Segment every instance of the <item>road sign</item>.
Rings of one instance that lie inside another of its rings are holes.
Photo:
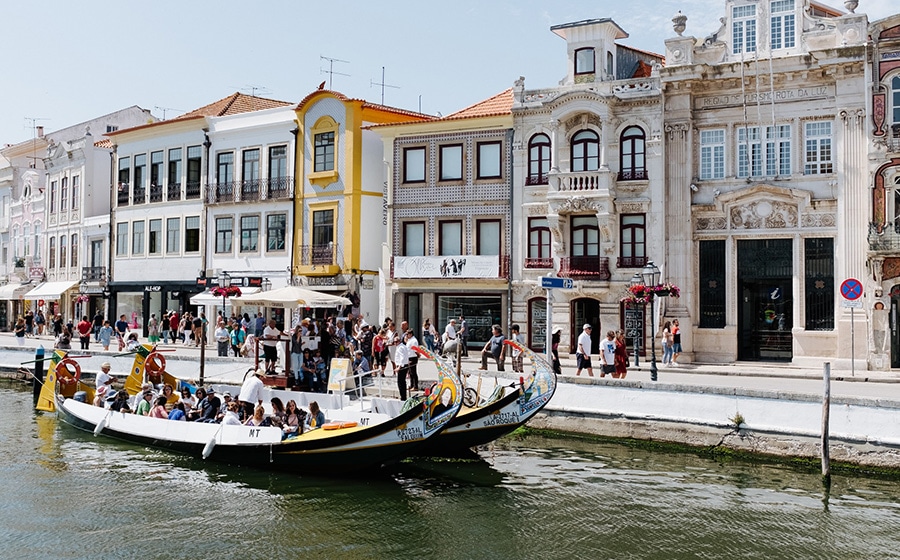
[[[854,278],[848,278],[840,285],[840,291],[843,298],[851,301],[856,300],[862,296],[863,291],[863,287],[860,281]]]
[[[568,278],[545,277],[541,277],[541,288],[552,288],[571,289],[574,287],[574,283],[572,279]]]
[[[849,300],[845,299],[840,303],[842,303],[841,307],[844,308],[859,309],[863,308],[861,300]]]

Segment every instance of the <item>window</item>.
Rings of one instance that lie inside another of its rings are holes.
[[[48,269],[55,269],[56,265],[56,241],[54,237],[49,238],[49,244]]]
[[[699,244],[699,328],[716,328],[720,329],[726,327],[726,277],[725,240],[701,240]]]
[[[314,135],[314,149],[315,151],[314,172],[333,171],[335,167],[335,133],[331,131]]]
[[[147,161],[147,157],[146,154],[138,154],[134,156],[133,181],[133,204],[140,204],[145,202],[145,177]]]
[[[259,165],[260,153],[259,149],[253,149],[249,150],[244,150],[242,156],[242,179],[245,183],[250,182],[258,183],[260,176],[260,169]]]
[[[56,211],[56,205],[57,191],[58,187],[57,185],[57,181],[51,181],[50,185],[50,189],[49,213],[54,214]]]
[[[267,252],[285,251],[286,214],[274,214],[267,217]]]
[[[232,253],[233,228],[233,217],[217,217],[215,220],[216,236],[215,253]]]
[[[150,163],[150,181],[151,187],[162,187],[162,179],[164,159],[164,151],[157,151],[155,152],[151,152]]]
[[[185,252],[199,252],[200,248],[200,220],[199,216],[185,217]]]
[[[226,184],[234,182],[234,152],[224,152],[217,154],[217,171],[216,180],[218,184]]]
[[[162,253],[162,219],[149,219],[148,244],[148,253],[151,255],[158,255]]]
[[[287,176],[287,150],[286,146],[275,146],[269,148],[269,158],[268,177],[274,188],[283,188],[282,183]]]
[[[132,223],[132,256],[138,256],[144,254],[144,245],[145,221],[136,221]]]
[[[116,256],[127,256],[128,252],[128,224],[123,222],[121,223],[117,223],[116,232]]]
[[[733,54],[745,53],[752,53],[756,51],[756,5],[745,5],[732,7],[732,48]]]
[[[40,221],[34,224],[34,254],[35,260],[39,261],[41,257],[41,245],[42,238],[41,225]]]
[[[426,239],[425,234],[426,230],[426,226],[425,222],[403,222],[403,256],[422,256],[426,255]]]
[[[501,221],[497,219],[490,220],[478,220],[476,224],[476,254],[481,255],[501,255]]]
[[[643,267],[646,263],[645,232],[645,214],[622,214],[620,220],[620,237],[621,238],[619,267]]]
[[[721,179],[725,177],[725,130],[704,130],[700,132],[700,180]]]
[[[106,131],[107,133],[116,131],[120,128],[116,125],[107,125],[106,127]]]
[[[599,138],[597,134],[590,130],[582,130],[574,135],[571,142],[571,170],[574,172],[593,171],[599,169]]]
[[[439,225],[439,254],[442,256],[454,256],[462,254],[462,221],[442,221]]]
[[[180,250],[180,218],[176,217],[177,218],[168,218],[166,222],[166,254],[177,254]]]
[[[642,129],[636,126],[632,126],[625,129],[621,134],[620,147],[620,165],[619,180],[643,180],[647,178],[645,159],[645,135]]]
[[[583,48],[575,51],[575,75],[588,74],[593,74],[595,71],[595,63],[594,48]]]
[[[499,178],[502,176],[501,171],[501,149],[502,143],[498,141],[496,142],[482,142],[477,144],[477,164],[478,168],[477,179],[485,179]]]
[[[805,174],[828,174],[833,173],[833,168],[831,144],[831,121],[818,121],[805,123]]]
[[[61,269],[67,268],[67,236],[64,235],[59,237],[60,254],[60,258],[59,265]]]
[[[240,252],[254,252],[258,251],[259,239],[259,216],[242,216],[240,221],[241,223],[241,235]]]
[[[573,216],[571,233],[572,241],[571,254],[573,257],[594,256],[599,256],[599,230],[596,216]]]
[[[529,218],[528,225],[529,236],[528,255],[528,259],[551,259],[551,235],[547,218]]]
[[[415,148],[404,148],[404,168],[403,183],[416,183],[425,181],[425,159],[426,151],[424,147],[419,147]]]
[[[130,157],[119,157],[118,180],[118,190],[121,200],[123,193],[125,199],[126,205],[129,192],[130,170]]]
[[[738,128],[738,177],[786,176],[791,174],[791,127],[787,125],[765,126],[765,142],[762,140],[760,127]]]
[[[794,8],[794,0],[776,0],[771,3],[770,35],[771,37],[771,49],[791,48],[795,46],[795,16],[793,12]]]
[[[187,149],[187,180],[185,192],[186,199],[195,199],[200,198],[201,189],[202,157],[201,146],[189,146]]]
[[[71,234],[71,259],[70,263],[72,268],[77,268],[78,264],[78,234]]]
[[[78,209],[79,205],[80,193],[80,176],[75,174],[72,178],[72,199],[71,208],[74,210]]]
[[[607,76],[611,79],[615,79],[614,70],[614,57],[612,52],[607,51],[606,56],[606,70]]]
[[[182,148],[173,148],[169,150],[168,168],[167,197],[168,200],[180,200],[181,196],[182,166]]]
[[[313,211],[312,239],[314,247],[322,247],[334,242],[334,209]]]
[[[900,124],[900,75],[899,75],[892,78],[891,83],[891,108],[892,106],[891,115],[893,124]],[[900,131],[893,131],[893,136],[896,137],[900,136]]]
[[[551,158],[551,145],[549,137],[545,134],[541,133],[533,136],[529,142],[528,161],[528,175],[526,179],[526,185],[540,185],[547,184],[548,180],[547,174],[549,173]]]
[[[439,150],[440,166],[440,181],[462,180],[463,148],[461,144],[453,145],[440,146]]]
[[[834,243],[832,238],[804,238],[805,254],[805,308],[806,314],[805,329],[810,330],[834,330]]]
[[[63,212],[68,210],[68,177],[62,177],[60,183],[60,211]]]

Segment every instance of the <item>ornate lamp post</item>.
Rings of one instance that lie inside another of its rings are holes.
[[[648,261],[641,272],[641,276],[647,289],[646,293],[649,304],[650,302],[651,326],[651,366],[650,370],[651,376],[651,381],[657,381],[658,377],[658,372],[655,353],[655,332],[654,291],[655,287],[659,285],[660,275],[660,271],[653,261]]]
[[[636,336],[633,338],[634,342],[634,366],[639,368],[639,353],[642,342],[642,336]],[[639,273],[635,273],[630,280],[630,286],[635,287],[643,284],[643,281]],[[642,320],[640,327],[643,333],[644,321]],[[634,304],[626,303],[626,307]]]
[[[272,283],[271,282],[268,278],[264,278],[262,282],[262,291],[267,291],[271,290]]]

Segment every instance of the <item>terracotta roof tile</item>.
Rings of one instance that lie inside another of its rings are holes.
[[[513,101],[512,88],[510,88],[487,99],[469,106],[461,110],[441,118],[440,120],[445,120],[471,118],[506,115],[511,114]]]
[[[243,94],[239,92],[235,93],[227,97],[184,114],[171,120],[178,120],[200,116],[208,116],[215,117],[238,114],[268,109],[289,106],[293,103],[274,100]]]
[[[94,144],[95,147],[100,148],[106,148],[111,149],[113,146],[112,141],[109,139],[101,139],[103,140],[96,141]]]

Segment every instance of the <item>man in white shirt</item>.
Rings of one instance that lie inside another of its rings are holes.
[[[456,319],[450,319],[446,327],[444,332],[441,351],[445,356],[451,353],[455,354],[456,352],[457,339],[456,324]]]
[[[111,364],[108,362],[104,362],[101,366],[101,371],[96,376],[95,384],[97,389],[105,385],[107,393],[111,390],[114,379],[110,374]]]
[[[267,326],[263,329],[262,342],[265,360],[265,371],[269,371],[274,372],[277,364],[277,346],[280,336],[284,333],[276,328],[276,323],[274,319],[270,319]]]
[[[408,322],[404,320],[401,324],[401,332],[405,332],[408,336],[406,340],[406,344],[409,349],[409,390],[419,390],[419,381],[417,371],[417,365],[419,360],[419,356],[413,348],[419,346],[419,342],[415,336],[414,331],[408,328]]]
[[[600,354],[602,365],[601,373],[600,377],[605,377],[607,373],[615,375],[615,332],[611,330],[607,333],[607,338],[600,343]]]
[[[245,410],[245,417],[252,417],[255,407],[262,404],[264,385],[262,380],[265,376],[265,372],[261,369],[257,369],[252,374],[247,376],[241,388],[238,399]]]
[[[398,345],[395,360],[395,364],[397,375],[397,382],[401,400],[404,401],[407,399],[407,375],[409,371],[409,356],[412,351],[406,342],[412,335],[409,331],[403,336],[404,340]]]
[[[577,369],[576,376],[580,376],[582,369],[587,369],[588,375],[593,378],[591,359],[592,347],[591,335],[592,327],[590,324],[583,324],[583,331],[578,337],[576,353],[577,365]]]

